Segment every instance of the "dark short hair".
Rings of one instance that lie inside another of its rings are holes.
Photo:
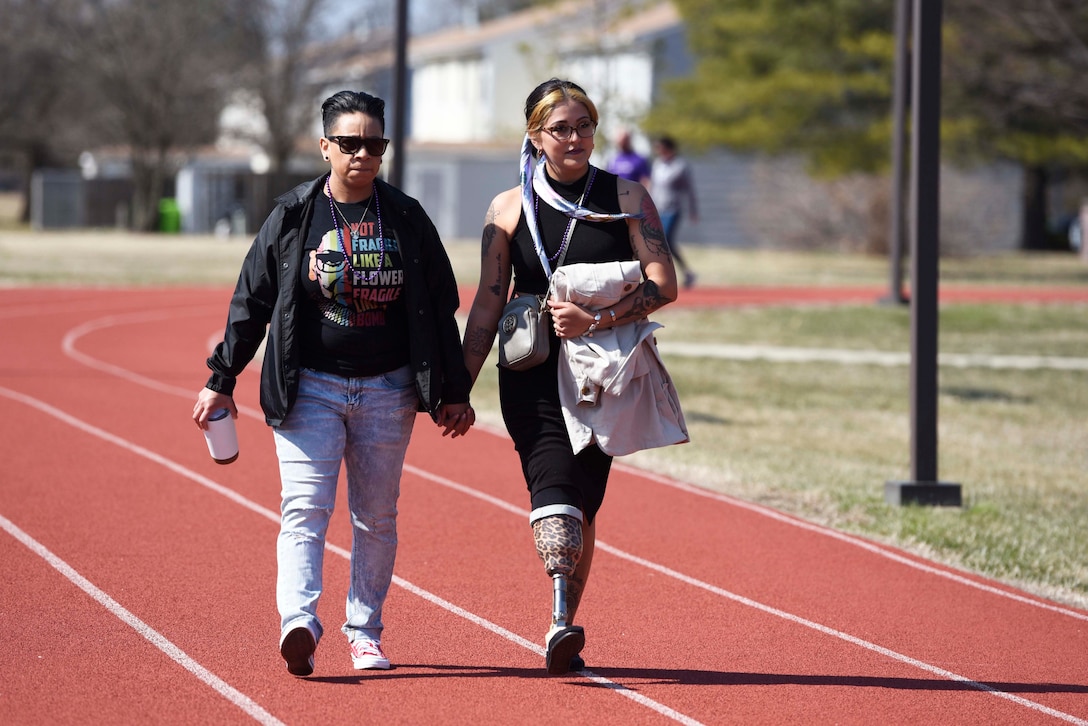
[[[663,135],[657,138],[657,142],[666,149],[674,152],[677,148],[677,143],[671,136]]]
[[[364,92],[344,90],[332,95],[323,102],[321,108],[324,134],[328,135],[338,120],[342,115],[354,113],[362,113],[372,117],[378,121],[384,135],[385,127],[385,100]]]

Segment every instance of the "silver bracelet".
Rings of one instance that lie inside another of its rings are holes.
[[[586,337],[592,337],[600,322],[602,317],[599,311],[595,315],[593,321],[589,326],[586,333]]]
[[[613,326],[615,326],[617,320],[616,315],[613,309],[609,309],[608,311],[611,317],[611,321]]]

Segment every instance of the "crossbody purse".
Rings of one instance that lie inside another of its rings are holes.
[[[547,295],[525,295],[515,295],[504,307],[498,327],[499,362],[502,367],[517,371],[527,370],[543,363],[549,357],[550,347]],[[572,217],[564,235],[565,239],[556,266],[560,267],[564,263],[577,219]]]
[[[544,362],[549,357],[550,347],[547,296],[525,294],[515,296],[504,306],[498,327],[499,365],[508,369],[518,371],[530,369]],[[556,266],[562,266],[568,248],[564,248]],[[573,234],[573,223],[577,220],[573,219],[568,240]]]

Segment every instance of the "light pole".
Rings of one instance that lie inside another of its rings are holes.
[[[942,9],[942,0],[915,0],[913,16],[912,94],[911,239],[911,482],[888,481],[885,485],[885,498],[889,503],[961,506],[962,502],[960,484],[938,482],[937,473],[938,325],[940,133],[940,93]]]
[[[403,188],[405,156],[404,145],[407,126],[406,120],[407,106],[407,50],[408,28],[408,0],[397,0],[396,5],[395,34],[395,59],[393,85],[393,121],[392,138],[393,154],[390,167],[389,182],[399,188]]]

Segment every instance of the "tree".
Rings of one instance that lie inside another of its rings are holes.
[[[694,75],[667,83],[665,96],[652,110],[644,126],[651,131],[667,132],[697,146],[722,145],[739,150],[803,154],[817,174],[834,175],[853,170],[879,171],[887,164],[888,122],[894,44],[890,0],[838,0],[834,2],[798,3],[791,0],[674,0],[687,23],[690,46],[698,61]]]
[[[311,125],[314,117],[313,90],[306,80],[308,68],[306,48],[318,33],[318,17],[328,6],[327,0],[258,0],[248,5],[244,28],[256,53],[247,59],[242,70],[236,77],[239,83],[253,89],[265,122],[265,133],[254,140],[264,148],[269,158],[271,173],[285,172],[298,139]]]
[[[670,132],[695,145],[719,144],[740,150],[803,155],[817,175],[834,176],[853,171],[881,173],[888,163],[891,83],[893,75],[892,0],[832,0],[820,3],[797,3],[790,0],[675,0],[688,26],[691,47],[698,60],[694,76],[671,83],[646,122],[649,129]],[[1083,167],[1088,160],[1088,83],[1088,5],[1080,0],[951,0],[946,3],[942,139],[951,159],[1010,159],[1024,166],[1026,177],[1023,244],[1036,247],[1046,234],[1045,196],[1047,175],[1056,165]]]
[[[245,0],[86,0],[62,23],[68,41],[65,57],[71,73],[78,73],[84,85],[96,95],[104,113],[100,126],[100,138],[125,145],[129,151],[133,177],[132,226],[141,231],[155,228],[159,200],[177,162],[171,155],[214,140],[225,93],[230,87],[230,70],[253,52],[237,29],[244,28]]]
[[[75,120],[83,119],[91,111],[74,77],[66,71],[66,64],[56,49],[64,40],[58,30],[61,21],[71,9],[65,0],[0,0],[0,15],[4,20],[0,25],[0,67],[6,70],[0,74],[0,150],[12,160],[20,173],[24,207],[20,214],[21,221],[29,222],[30,174],[38,167],[72,163],[79,151],[79,145],[85,141]],[[45,119],[64,119],[65,123],[44,123]]]
[[[964,158],[1000,156],[1020,163],[1024,171],[1022,247],[1041,250],[1053,246],[1048,231],[1048,186],[1053,175],[1060,170],[1088,168],[1088,24],[1088,5],[1080,0],[960,0],[946,4],[946,74],[948,90],[946,94],[947,144],[953,153]]]

